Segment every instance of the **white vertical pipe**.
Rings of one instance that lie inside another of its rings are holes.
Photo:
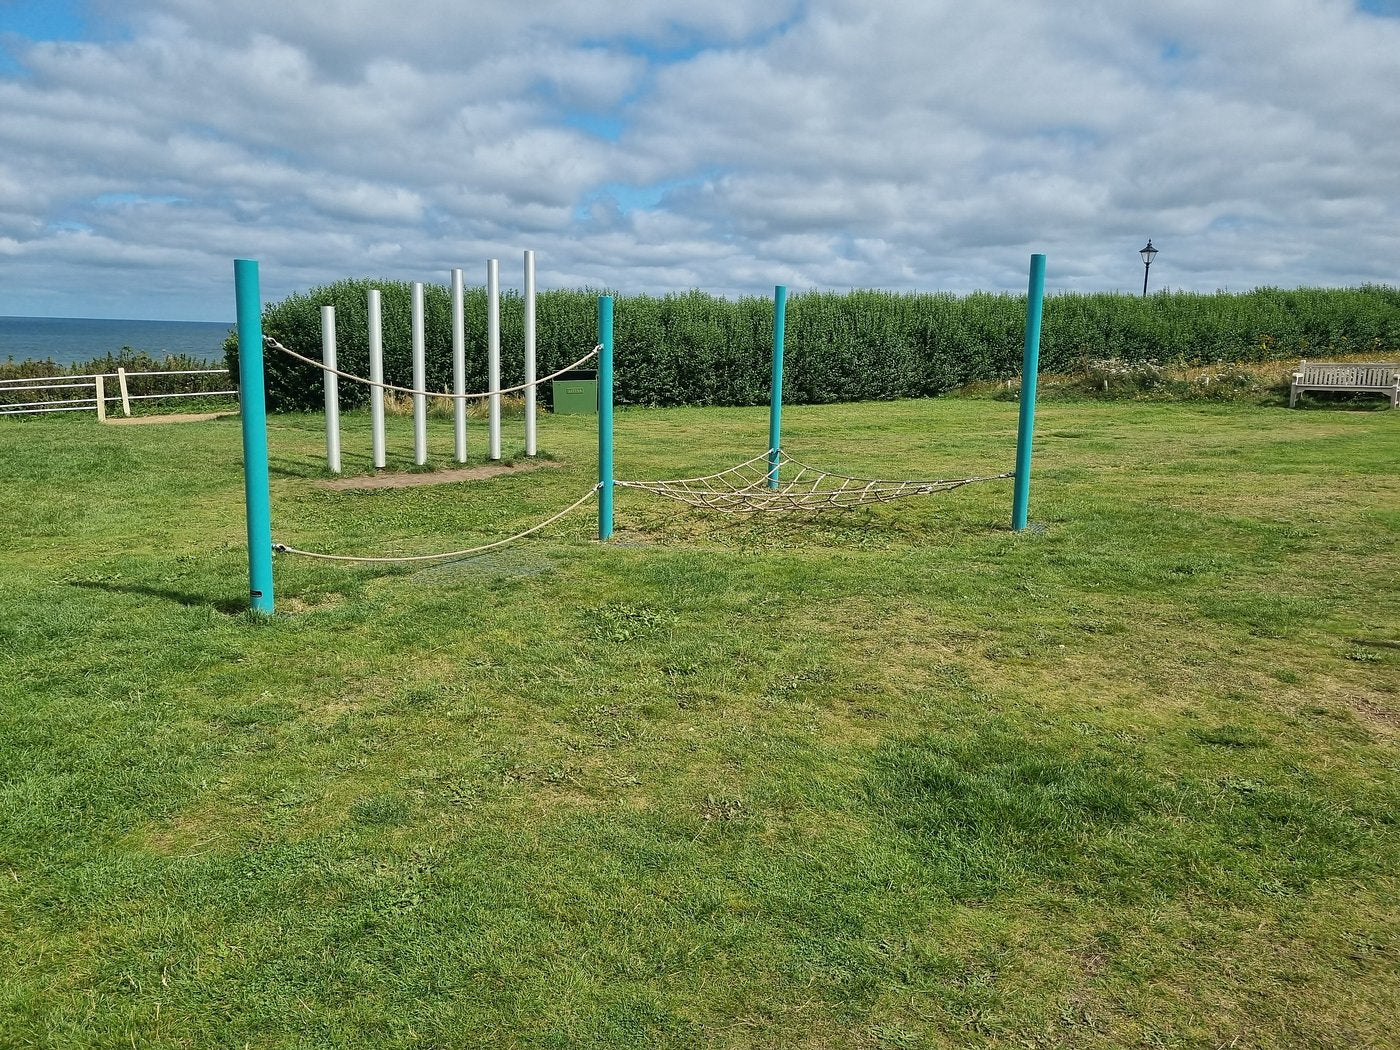
[[[534,251],[526,250],[524,254],[524,381],[526,385],[524,410],[525,414],[525,450],[527,456],[535,456],[537,452],[536,427],[536,298]]]
[[[490,259],[487,263],[487,319],[488,327],[489,459],[501,460],[501,364],[499,282],[499,271],[498,260]]]
[[[382,330],[381,293],[377,288],[368,291],[369,361],[370,380],[374,383],[384,383]],[[372,432],[372,449],[373,465],[375,469],[382,469],[386,466],[385,443],[385,420],[384,389],[379,386],[372,386],[370,396]]]
[[[425,328],[424,286],[422,282],[412,282],[411,322],[412,328],[412,386],[416,392],[413,396],[414,441],[415,463],[420,466],[427,463],[427,402],[426,393]]]
[[[454,400],[454,449],[456,462],[466,463],[466,435],[467,405],[465,399],[460,396],[466,392],[465,343],[465,314],[463,270],[455,267],[451,272],[453,360],[453,392],[459,396]]]
[[[328,468],[332,473],[338,474],[342,472],[338,392],[338,377],[333,370],[337,368],[336,319],[335,308],[331,305],[323,305],[321,309],[323,376]]]

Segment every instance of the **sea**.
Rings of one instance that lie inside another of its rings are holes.
[[[213,363],[222,363],[222,342],[234,327],[233,323],[188,321],[0,316],[0,364],[28,360],[49,360],[65,365],[83,362],[128,348],[134,351],[144,351],[154,357],[181,354]]]

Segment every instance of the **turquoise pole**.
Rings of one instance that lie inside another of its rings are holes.
[[[603,296],[598,299],[597,341],[600,345],[598,372],[599,446],[598,462],[599,478],[599,541],[608,540],[613,532],[613,507],[614,485],[613,460],[613,297]]]
[[[263,342],[258,262],[250,260],[235,260],[235,278],[239,371],[239,397],[245,477],[245,496],[249,563],[250,607],[255,612],[269,614],[274,613],[274,598]]]
[[[785,286],[775,286],[774,305],[774,326],[772,360],[772,374],[770,398],[770,421],[767,482],[770,489],[777,489],[781,446],[781,419],[786,296],[787,290]]]
[[[1012,527],[1016,531],[1024,531],[1027,527],[1034,422],[1046,257],[1042,254],[1032,254],[1030,268],[1021,389],[1020,396],[1016,462],[1014,483]]]

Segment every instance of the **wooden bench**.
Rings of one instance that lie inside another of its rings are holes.
[[[1335,362],[1313,362],[1301,361],[1298,370],[1292,374],[1289,406],[1294,407],[1300,393],[1305,390],[1339,392],[1370,392],[1382,394],[1390,398],[1392,408],[1400,407],[1400,364],[1393,362],[1343,363]]]

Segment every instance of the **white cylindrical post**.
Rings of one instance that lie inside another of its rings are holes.
[[[487,263],[488,380],[489,404],[488,418],[489,456],[490,460],[501,460],[501,374],[500,357],[501,351],[500,332],[499,273],[498,259],[489,259]]]
[[[412,330],[412,387],[417,392],[413,394],[413,411],[415,463],[420,466],[427,463],[427,402],[426,393],[425,328],[424,286],[422,282],[412,282],[411,322]]]
[[[106,414],[105,377],[102,373],[94,376],[96,413],[97,419],[102,422],[106,422]]]
[[[454,449],[456,462],[466,463],[466,432],[467,404],[462,396],[466,391],[465,344],[465,312],[463,270],[455,267],[451,272],[453,360],[453,392],[459,396],[454,401]]]
[[[121,404],[124,417],[131,417],[130,401],[126,371],[124,367],[119,367],[117,371]]]
[[[370,289],[368,293],[369,372],[372,383],[384,383],[382,328],[381,294],[378,289]],[[386,465],[385,442],[385,416],[384,391],[381,386],[371,386],[370,397],[372,433],[372,456],[374,469],[384,469]]]
[[[524,254],[524,379],[526,386],[524,391],[525,449],[527,456],[535,456],[537,452],[536,427],[536,317],[535,259],[533,251],[527,250]]]
[[[321,309],[323,374],[328,469],[333,473],[340,474],[342,469],[341,456],[338,393],[338,377],[334,371],[337,367],[336,320],[335,308],[331,305],[323,305]]]

